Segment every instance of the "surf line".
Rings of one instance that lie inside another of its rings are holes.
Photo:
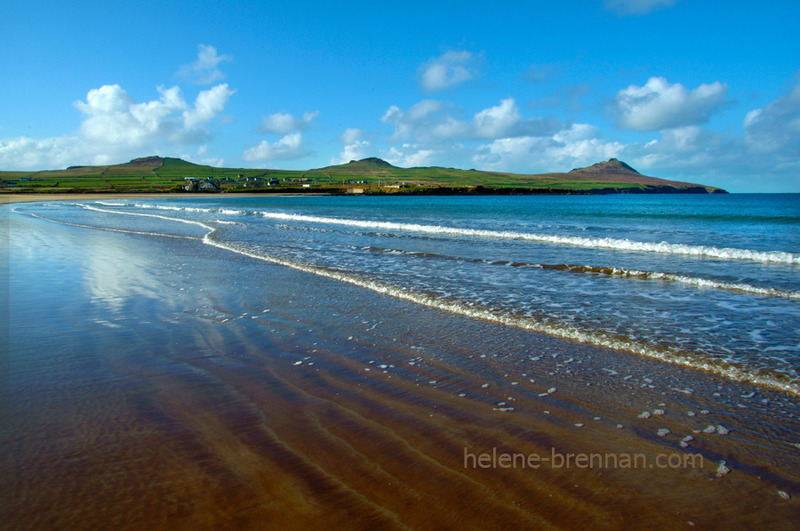
[[[438,235],[465,236],[484,238],[511,239],[586,248],[692,256],[700,258],[706,258],[730,260],[743,260],[770,263],[781,263],[795,265],[800,265],[800,255],[782,251],[761,251],[733,248],[719,248],[711,246],[662,242],[646,242],[614,238],[591,238],[576,236],[567,236],[522,232],[476,229],[407,223],[350,219],[264,211],[258,211],[264,218],[314,223],[333,224],[363,228],[404,231]]]
[[[540,322],[504,314],[497,314],[485,309],[474,308],[456,301],[445,301],[382,282],[365,279],[348,272],[300,263],[243,249],[215,240],[213,236],[217,229],[201,222],[145,213],[120,212],[81,205],[85,208],[106,213],[150,217],[200,226],[208,231],[200,241],[204,244],[254,259],[278,265],[357,286],[378,293],[451,313],[541,333],[586,344],[623,351],[691,369],[706,372],[734,381],[754,384],[800,397],[800,385],[792,382],[784,382],[770,376],[761,375],[730,364],[698,362],[665,350],[659,350],[629,341],[618,339],[611,339],[571,328],[550,326]]]
[[[323,224],[334,224],[369,229],[393,230],[435,235],[464,236],[482,238],[509,239],[586,248],[677,255],[725,260],[736,260],[795,265],[800,265],[800,255],[783,251],[763,251],[735,248],[720,248],[713,246],[660,242],[652,242],[613,238],[593,238],[536,233],[465,228],[397,222],[365,220],[318,216],[260,210],[238,210],[206,208],[165,206],[145,203],[134,203],[134,207],[177,211],[218,213],[226,215],[258,215],[270,219]]]

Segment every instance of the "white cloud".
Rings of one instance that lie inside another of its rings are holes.
[[[473,79],[480,75],[477,65],[479,57],[467,51],[450,51],[423,64],[420,69],[420,83],[424,90],[431,91],[438,91]]]
[[[331,164],[346,163],[352,160],[360,160],[369,156],[373,149],[370,141],[363,138],[364,134],[362,130],[358,128],[348,128],[339,136],[339,140],[343,145],[343,151],[339,154],[339,158],[331,160]]]
[[[793,88],[786,94],[774,100],[761,108],[750,111],[746,116],[744,122],[745,137],[747,145],[753,152],[777,154],[784,157],[800,158],[800,80],[798,80]]]
[[[422,147],[414,144],[403,144],[400,148],[394,147],[390,148],[383,156],[386,161],[394,165],[402,167],[418,167],[434,165],[435,157],[441,154],[441,151]]]
[[[203,143],[211,137],[208,126],[223,110],[234,91],[224,83],[199,93],[193,106],[187,103],[178,87],[158,87],[159,99],[138,103],[121,87],[115,84],[89,90],[85,101],[78,101],[73,105],[85,116],[76,133],[45,139],[33,139],[22,137],[3,141],[0,145],[0,164],[6,167],[23,168],[50,168],[78,164],[103,164],[114,163],[145,154],[163,153],[169,147]]]
[[[474,115],[474,127],[478,136],[485,138],[499,138],[513,136],[512,132],[523,120],[513,98],[509,98],[501,101],[500,105],[485,109]]]
[[[290,133],[307,130],[310,126],[313,120],[319,116],[319,111],[305,112],[303,117],[299,119],[288,113],[280,112],[263,117],[259,129],[262,132],[286,135]]]
[[[466,124],[451,117],[447,112],[454,109],[452,105],[434,100],[423,100],[404,111],[394,105],[390,106],[381,118],[383,122],[392,125],[396,128],[388,140],[392,142],[401,142],[413,139],[426,142],[435,142],[454,138],[465,133]]]
[[[80,128],[80,136],[106,147],[122,146],[130,148],[141,147],[164,140],[174,144],[187,143],[198,143],[209,134],[204,128],[210,121],[221,113],[233,92],[225,83],[199,93],[192,107],[186,103],[178,87],[165,88],[158,87],[160,99],[144,103],[136,103],[130,95],[118,85],[107,85],[89,91],[86,102],[79,101],[74,104],[86,117]]]
[[[76,137],[58,137],[42,139],[34,139],[26,137],[19,137],[0,141],[0,166],[4,169],[44,169],[61,168],[80,163],[80,159],[74,156],[79,147]]]
[[[680,83],[670,84],[662,77],[651,77],[643,87],[632,85],[618,92],[612,109],[617,118],[618,125],[623,128],[644,131],[652,131],[705,123],[720,107],[727,92],[727,84],[716,82],[709,84],[703,84],[692,90],[688,90]]]
[[[395,130],[387,139],[391,142],[399,142],[410,141],[428,143],[433,143],[514,137],[527,135],[538,136],[551,134],[557,131],[561,125],[554,119],[538,118],[524,119],[521,114],[513,98],[506,98],[497,105],[480,111],[473,116],[471,122],[456,118],[451,114],[462,114],[453,105],[433,100],[423,100],[405,111],[396,106],[392,106],[384,113],[381,120],[394,126]]]
[[[309,154],[304,145],[304,141],[300,132],[294,132],[283,137],[279,140],[273,143],[264,140],[257,144],[245,150],[242,156],[243,159],[250,162],[258,161],[279,160],[293,159],[300,158]]]
[[[225,77],[223,73],[219,70],[219,65],[224,62],[230,62],[234,59],[231,55],[225,54],[219,55],[215,47],[208,45],[200,44],[198,47],[198,54],[197,58],[193,63],[182,66],[179,70],[177,75],[182,78],[197,84],[211,84]]]
[[[349,128],[344,131],[339,137],[339,141],[343,144],[352,144],[360,140],[364,135],[363,131],[358,128]]]
[[[605,0],[605,5],[607,9],[611,10],[624,15],[640,15],[647,14],[658,9],[666,7],[670,7],[676,4],[678,0]]]
[[[597,128],[588,124],[573,124],[568,128],[548,136],[525,136],[497,139],[490,143],[482,146],[478,149],[472,159],[475,164],[482,169],[491,169],[505,171],[530,172],[547,171],[567,171],[575,167],[583,166],[618,156],[624,146],[617,142],[608,142],[601,139]]]
[[[192,130],[207,123],[221,113],[230,97],[236,91],[230,90],[227,84],[222,84],[199,93],[196,99],[194,107],[186,110],[183,114],[185,129]]]

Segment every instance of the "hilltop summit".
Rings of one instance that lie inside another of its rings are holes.
[[[595,174],[599,173],[606,174],[630,174],[641,175],[639,172],[624,162],[614,158],[612,158],[607,161],[594,164],[588,167],[573,169],[568,173],[588,173]]]
[[[380,168],[394,168],[396,167],[384,160],[377,157],[369,157],[357,161],[352,159],[347,165],[356,165],[365,167],[374,166]]]
[[[345,164],[330,166],[320,169],[328,172],[337,173],[345,172],[350,173],[370,173],[379,172],[397,169],[397,167],[382,159],[375,157],[369,157],[359,160],[352,160]]]
[[[148,156],[134,159],[129,162],[124,164],[120,164],[119,166],[138,167],[158,167],[163,166],[164,158],[157,156]]]

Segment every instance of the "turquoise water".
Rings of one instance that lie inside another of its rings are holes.
[[[193,238],[227,251],[232,264],[243,255],[360,287],[365,298],[382,293],[451,312],[626,351],[800,394],[800,194],[766,195],[723,195],[441,197],[225,197],[55,202],[13,206],[14,215],[33,215],[57,222],[114,230]]]

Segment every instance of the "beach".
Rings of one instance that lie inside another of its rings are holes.
[[[459,220],[461,203],[421,203],[415,226],[380,203],[336,203],[351,199],[281,198],[279,204],[242,196],[235,204],[210,198],[45,197],[50,206],[0,205],[7,235],[8,323],[1,427],[3,519],[9,528],[263,527],[268,528],[559,528],[794,527],[800,512],[800,407],[791,362],[762,361],[752,352],[774,352],[793,338],[765,328],[758,334],[725,329],[737,356],[723,359],[710,347],[724,331],[710,326],[705,335],[658,328],[644,317],[639,329],[621,318],[608,325],[624,306],[593,313],[591,290],[633,305],[658,289],[677,300],[651,321],[665,324],[698,288],[688,283],[616,276],[592,270],[585,275],[533,266],[558,263],[546,253],[573,253],[564,264],[619,255],[629,271],[655,270],[656,261],[704,272],[731,263],[756,279],[756,269],[772,273],[769,295],[746,291],[757,283],[726,277],[691,302],[741,310],[755,305],[782,329],[781,318],[796,324],[794,266],[771,248],[740,244],[752,254],[694,258],[676,251],[701,244],[680,240],[666,258],[638,249],[606,249],[618,240],[595,238],[590,249],[560,225],[545,241],[484,234],[496,226],[495,208],[469,226],[430,217],[446,209],[448,220]],[[540,221],[515,230],[539,238]],[[547,319],[560,308],[571,329]],[[506,278],[520,278],[519,288],[505,290]],[[689,351],[703,357],[680,358],[671,353]],[[581,296],[557,298],[569,287]],[[546,293],[552,282],[565,286]]]

